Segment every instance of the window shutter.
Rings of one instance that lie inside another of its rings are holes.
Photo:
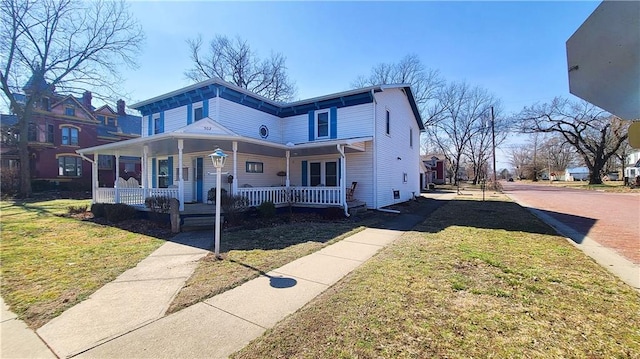
[[[202,108],[203,114],[203,118],[209,117],[209,101],[210,100],[206,99],[204,101],[203,99],[203,104]]]
[[[167,159],[168,167],[168,180],[167,184],[170,186],[173,185],[173,178],[174,173],[173,164],[173,156],[169,156]]]
[[[192,104],[188,104],[187,107],[187,124],[191,124],[193,121],[193,108]]]
[[[314,134],[315,122],[314,111],[312,110],[308,112],[308,139],[309,141],[313,141],[315,136]]]
[[[307,170],[308,170],[307,161],[301,161],[302,177],[302,186],[306,186],[308,185]]]
[[[160,123],[160,128],[158,133],[164,133],[164,111],[161,111],[160,114],[160,118],[159,125]]]
[[[149,115],[148,118],[148,134],[150,137],[153,133],[153,122],[152,115]]]
[[[336,139],[337,137],[337,107],[331,107],[330,110],[330,120],[329,118],[330,124],[330,138],[332,139]]]
[[[156,188],[157,186],[157,163],[156,158],[152,158],[152,188]]]

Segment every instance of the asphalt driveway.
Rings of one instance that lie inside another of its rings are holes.
[[[504,192],[516,201],[524,205],[543,211],[548,215],[569,227],[578,233],[595,241],[604,247],[608,247],[635,264],[640,264],[640,193],[612,193],[555,187],[546,182],[535,184],[516,182],[503,182]],[[575,240],[579,243],[580,239]]]

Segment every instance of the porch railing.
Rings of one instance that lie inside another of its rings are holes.
[[[96,203],[122,203],[130,205],[145,205],[145,198],[152,196],[166,196],[172,198],[179,198],[179,193],[178,188],[150,188],[146,189],[142,188],[122,188],[117,190],[117,194],[115,188],[98,188],[96,192]]]
[[[251,188],[238,188],[238,194],[248,199],[250,206],[257,206],[266,201],[270,201],[277,205],[289,203],[295,204],[316,205],[342,205],[342,199],[340,187],[289,187],[288,189],[284,187],[253,187]]]

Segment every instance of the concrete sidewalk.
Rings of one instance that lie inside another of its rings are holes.
[[[419,213],[401,214],[379,228],[369,228],[310,255],[301,258],[226,292],[173,314],[163,317],[171,301],[195,269],[197,260],[207,254],[210,247],[211,233],[184,233],[165,244],[136,266],[94,293],[90,298],[71,308],[39,329],[37,333],[55,353],[58,357],[135,358],[147,357],[218,358],[225,357],[238,350],[288,315],[293,313],[374,255],[381,249],[412,228],[447,200],[455,197],[455,193],[432,193],[424,196],[435,199]],[[43,355],[26,353],[14,357],[51,357],[52,353],[45,350]],[[36,340],[40,339],[27,328],[25,335],[31,334]],[[2,357],[11,357],[4,354],[4,333]],[[39,342],[46,349],[46,344]]]
[[[15,314],[9,311],[2,298],[0,298],[0,358],[57,358],[45,344],[23,321],[19,320]]]

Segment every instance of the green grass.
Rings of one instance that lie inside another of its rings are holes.
[[[221,250],[224,260],[217,260],[214,255],[210,254],[201,260],[196,270],[175,298],[170,306],[168,313],[174,312],[237,286],[264,273],[282,266],[294,260],[312,253],[326,246],[358,232],[388,216],[378,212],[368,212],[349,219],[330,221],[314,221],[296,222],[257,229],[222,232]]]
[[[599,358],[640,358],[640,295],[579,251],[518,205],[500,198],[493,201],[459,200],[448,203],[411,232],[406,234],[337,284],[233,356],[237,358],[411,358],[447,357],[452,358],[486,357]]]
[[[91,205],[89,200],[51,200],[39,202],[0,202],[0,227],[2,238],[0,244],[1,294],[7,305],[32,328],[38,328],[68,308],[81,301],[126,270],[134,266],[164,242],[155,238],[107,226],[60,216],[68,212],[68,206]]]

